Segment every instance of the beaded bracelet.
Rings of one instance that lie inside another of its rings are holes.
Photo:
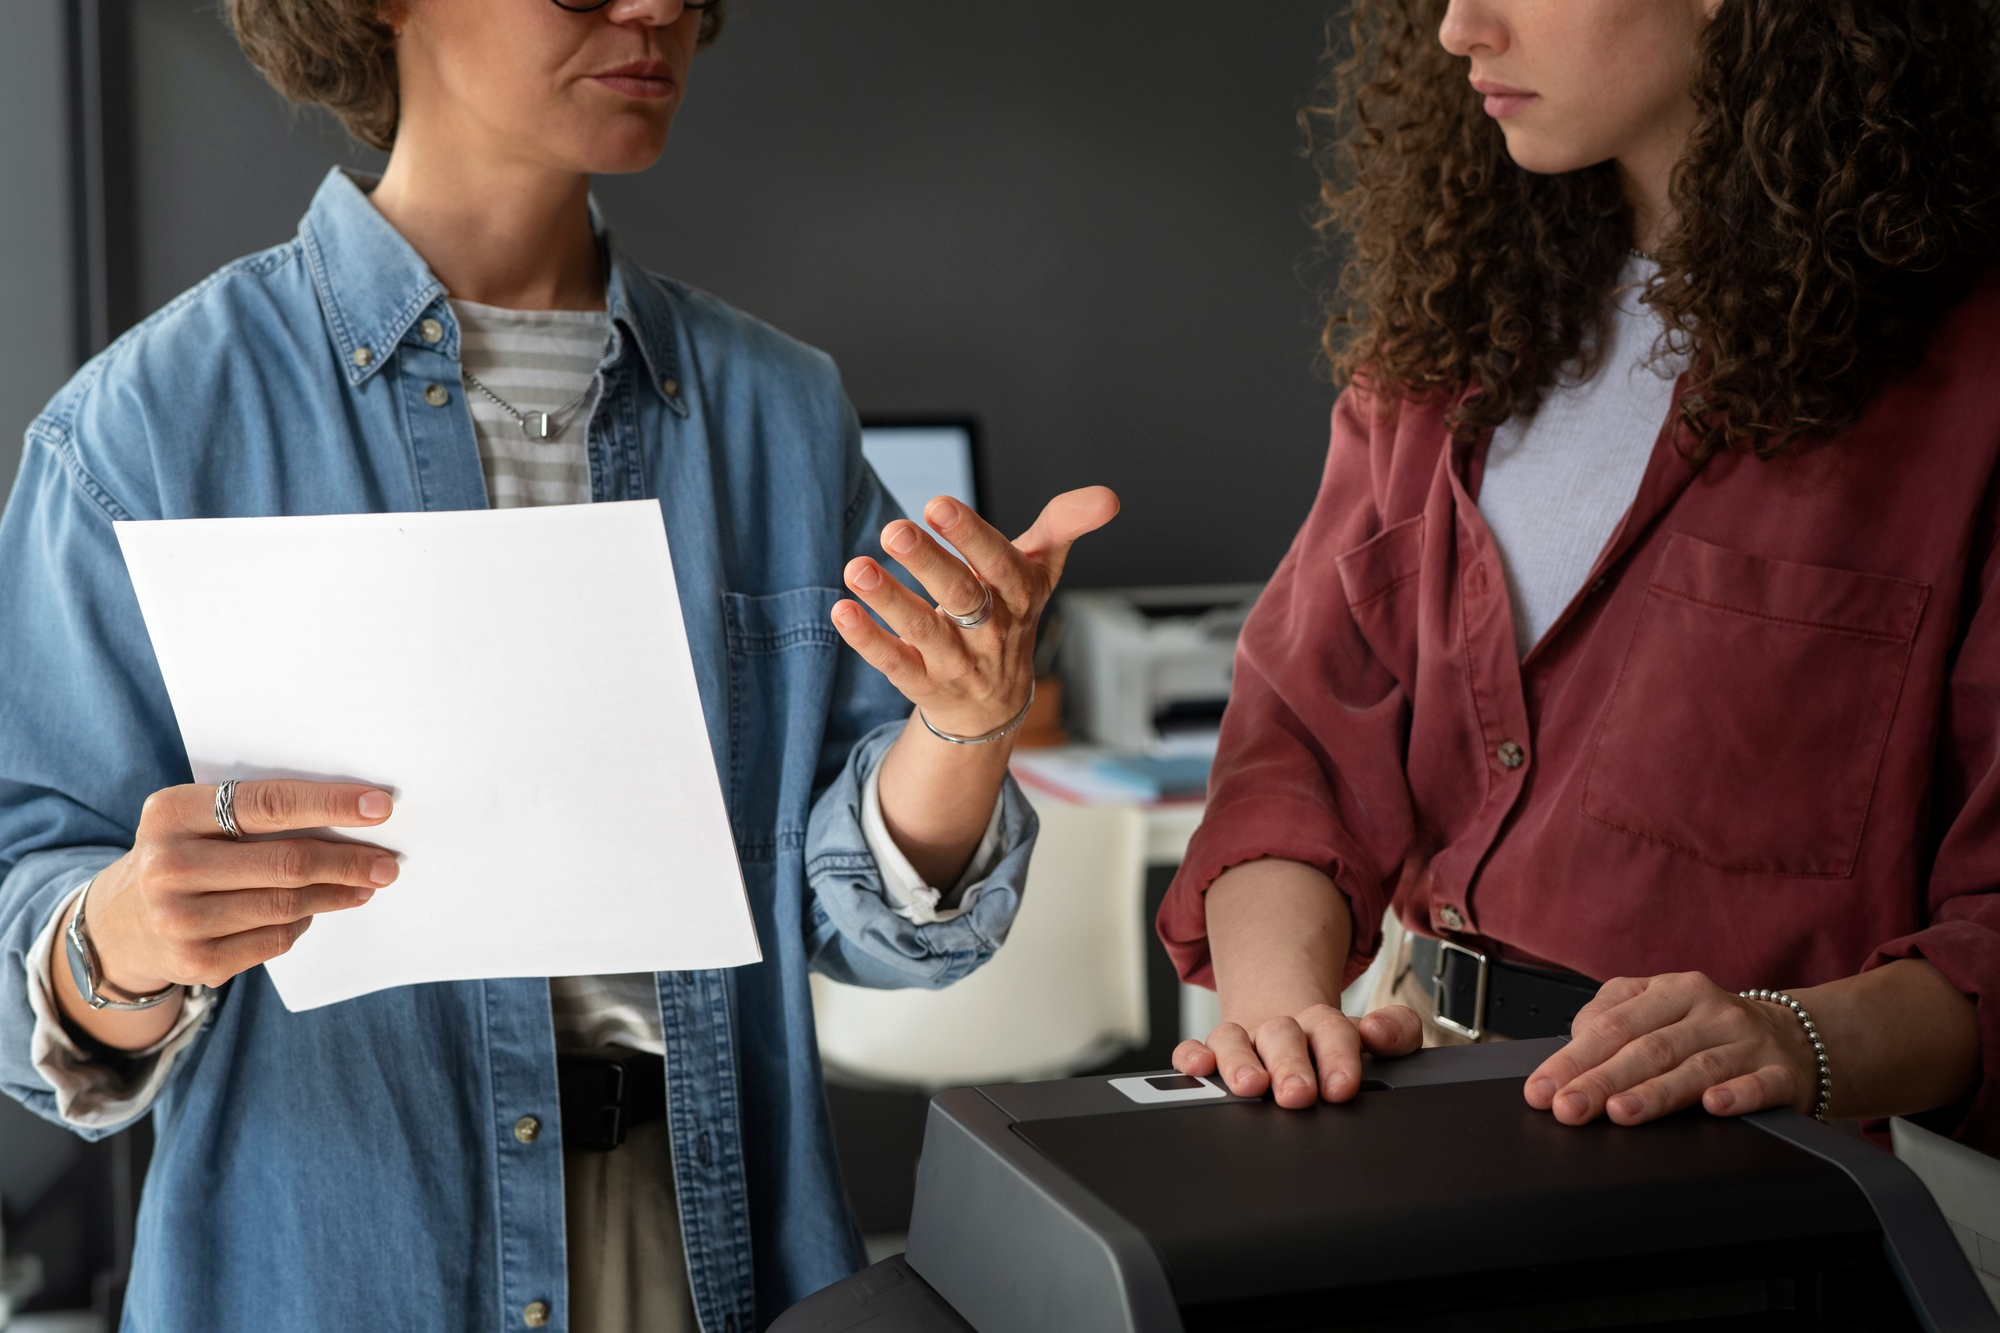
[[[1831,1099],[1831,1077],[1827,1054],[1814,1020],[1802,1004],[1786,992],[1768,989],[1754,989],[1739,992],[1740,998],[1776,1004],[1789,1008],[1801,1023],[1815,1054],[1818,1080],[1817,1097],[1812,1112],[1814,1119],[1824,1122]]]

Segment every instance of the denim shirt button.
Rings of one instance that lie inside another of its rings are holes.
[[[523,1145],[532,1144],[538,1138],[541,1127],[539,1120],[533,1116],[524,1116],[517,1121],[513,1128],[513,1134],[516,1140]]]
[[[426,317],[419,325],[419,333],[424,342],[428,344],[435,344],[442,340],[444,333],[444,327],[438,319]]]
[[[433,407],[442,407],[448,404],[450,400],[450,393],[441,384],[432,383],[425,388],[423,396],[426,402]]]
[[[371,364],[374,358],[374,354],[369,346],[363,345],[355,348],[351,355],[351,361],[357,368],[364,368]]]
[[[671,398],[678,398],[680,391],[680,385],[677,379],[671,378],[666,378],[661,381],[661,388],[666,395]]]
[[[547,1303],[540,1301],[530,1302],[523,1310],[522,1318],[525,1325],[531,1328],[542,1328],[549,1322],[550,1308]]]

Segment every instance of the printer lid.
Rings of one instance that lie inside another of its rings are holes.
[[[1517,1079],[1368,1090],[1349,1103],[1288,1112],[1266,1102],[1229,1101],[1161,1108],[1150,1113],[1089,1113],[1015,1118],[1012,1131],[1145,1235],[1160,1255],[1177,1300],[1184,1305],[1546,1265],[1552,1250],[1582,1262],[1850,1235],[1874,1243],[1880,1229],[1866,1196],[1839,1168],[1774,1136],[1698,1113],[1685,1113],[1634,1131],[1603,1122],[1568,1128],[1523,1104]]]

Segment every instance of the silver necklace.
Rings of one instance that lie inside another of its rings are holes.
[[[1657,256],[1644,251],[1635,245],[1628,247],[1628,252],[1631,257],[1650,263],[1658,264]]]
[[[547,441],[561,436],[571,422],[569,414],[579,407],[594,388],[594,382],[554,412],[532,411],[525,412],[515,407],[495,393],[470,372],[462,369],[462,375],[465,382],[510,414],[519,422],[525,435],[532,439]]]

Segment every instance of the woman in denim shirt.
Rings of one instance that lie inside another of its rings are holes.
[[[239,844],[221,834],[211,788],[195,787],[111,528],[117,520],[479,508],[489,501],[455,301],[508,310],[603,311],[607,343],[580,415],[590,500],[660,498],[713,744],[766,960],[753,968],[654,977],[667,1080],[660,1155],[658,1191],[679,1214],[689,1318],[709,1333],[753,1329],[860,1261],[832,1151],[806,985],[808,969],[866,985],[943,985],[978,967],[1004,939],[1018,904],[1035,820],[1005,773],[1007,733],[1030,697],[1032,632],[1071,542],[1116,508],[1102,489],[1060,496],[1017,544],[947,500],[929,509],[985,583],[897,513],[860,456],[855,418],[828,359],[705,295],[633,267],[593,225],[589,174],[644,169],[659,155],[697,44],[715,34],[721,11],[672,0],[404,0],[234,0],[229,11],[248,54],[285,93],[331,106],[361,138],[393,151],[379,186],[330,174],[292,242],[224,268],[88,364],[33,424],[0,539],[0,1081],[27,1106],[96,1137],[153,1111],[159,1137],[141,1216],[125,1327],[142,1330],[611,1328],[619,1319],[584,1315],[566,1252],[564,1161],[549,983],[523,978],[404,987],[304,1013],[287,1013],[258,964],[285,950],[318,911],[359,910],[395,869],[366,847],[305,839]],[[351,784],[244,783],[235,802],[245,833],[372,827],[390,816],[387,794]],[[152,1008],[92,1010],[72,979],[61,935],[82,890],[99,994]],[[367,625],[328,625],[326,647],[370,671]],[[926,600],[887,574],[880,542],[925,586]]]

